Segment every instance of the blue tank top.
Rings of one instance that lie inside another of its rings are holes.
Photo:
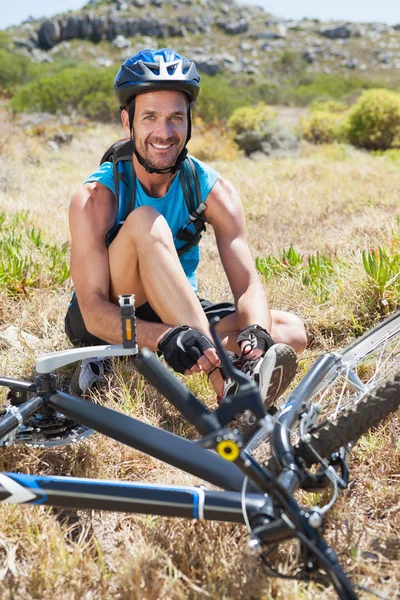
[[[160,198],[154,198],[147,195],[138,179],[136,177],[136,195],[135,208],[139,206],[150,206],[156,209],[166,220],[173,234],[175,247],[179,249],[185,243],[175,238],[180,228],[186,224],[190,216],[183,193],[178,174],[174,180],[166,195]],[[202,162],[191,156],[199,178],[201,202],[206,203],[207,198],[219,176],[217,172]],[[196,271],[200,258],[200,246],[193,246],[179,258],[186,275],[195,292],[197,292],[197,280]],[[113,163],[105,162],[91,175],[83,183],[98,182],[106,186],[115,194],[115,188],[113,170]],[[124,179],[127,183],[130,193],[133,185],[132,172],[129,164],[124,165]]]

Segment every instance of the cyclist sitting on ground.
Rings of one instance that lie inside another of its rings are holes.
[[[115,90],[120,103],[123,129],[131,141],[131,160],[125,162],[122,175],[134,201],[133,209],[116,232],[119,176],[115,178],[112,162],[104,162],[86,181],[73,197],[70,208],[71,252],[71,273],[76,291],[66,317],[66,331],[73,344],[122,343],[118,298],[120,294],[135,293],[137,338],[138,346],[162,352],[167,363],[175,370],[186,375],[201,371],[207,372],[218,396],[236,392],[236,383],[225,379],[218,357],[210,339],[209,320],[216,315],[221,318],[217,328],[237,365],[256,379],[266,404],[273,402],[288,386],[296,371],[296,353],[305,349],[306,337],[303,322],[293,314],[270,309],[245,238],[245,216],[239,196],[233,185],[204,163],[191,156],[204,212],[199,216],[213,228],[221,262],[229,282],[234,302],[214,304],[198,298],[196,271],[199,261],[198,235],[189,223],[196,221],[190,214],[184,196],[187,192],[179,175],[187,161],[187,146],[191,133],[191,109],[199,94],[200,80],[195,64],[170,49],[144,50],[124,62],[115,78]],[[82,363],[71,386],[72,392],[79,395],[102,378],[104,365],[91,359]]]

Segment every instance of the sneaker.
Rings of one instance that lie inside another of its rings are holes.
[[[258,385],[265,407],[267,408],[276,401],[279,396],[285,391],[295,376],[297,368],[297,355],[295,351],[291,346],[281,343],[277,343],[270,347],[264,356],[257,359],[240,359],[235,362],[237,367],[243,372],[251,376]],[[235,394],[239,391],[239,384],[230,378],[226,378],[224,385],[223,396]],[[242,417],[242,421],[246,426],[250,426],[254,425],[256,420],[254,416],[250,411],[246,411]]]
[[[104,360],[100,358],[83,359],[80,364],[76,368],[72,376],[70,383],[69,390],[72,395],[79,397],[83,396],[91,389],[98,386],[103,380],[105,371]]]

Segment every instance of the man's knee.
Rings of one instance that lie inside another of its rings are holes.
[[[133,238],[136,243],[143,241],[149,243],[158,241],[170,243],[173,239],[171,230],[165,218],[154,208],[147,206],[143,206],[137,208],[130,213],[125,221],[123,228],[124,232],[128,232]]]
[[[292,313],[280,311],[270,311],[273,316],[272,329],[272,336],[276,343],[277,342],[285,343],[293,347],[298,354],[304,351],[307,345],[307,337],[303,321],[298,317]]]

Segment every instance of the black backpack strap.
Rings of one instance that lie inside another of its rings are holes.
[[[185,253],[193,246],[198,245],[201,239],[201,233],[206,230],[204,212],[206,207],[205,203],[201,202],[201,197],[200,184],[196,168],[190,157],[187,157],[180,171],[180,180],[185,200],[190,216],[186,224],[177,232],[176,237],[179,241],[184,241],[186,244],[177,250],[179,256]],[[188,228],[191,223],[195,229],[195,234]]]
[[[122,139],[113,144],[104,154],[99,164],[109,162],[113,162],[113,170],[114,182],[118,206],[117,218],[113,228],[107,233],[107,243],[110,244],[115,237],[130,212],[134,209],[135,199],[135,182],[136,178],[132,163],[133,147],[133,142],[129,139]],[[127,162],[131,165],[132,171],[133,184],[128,202],[126,202],[124,194],[124,185],[127,186],[127,182],[124,179],[124,166]]]

